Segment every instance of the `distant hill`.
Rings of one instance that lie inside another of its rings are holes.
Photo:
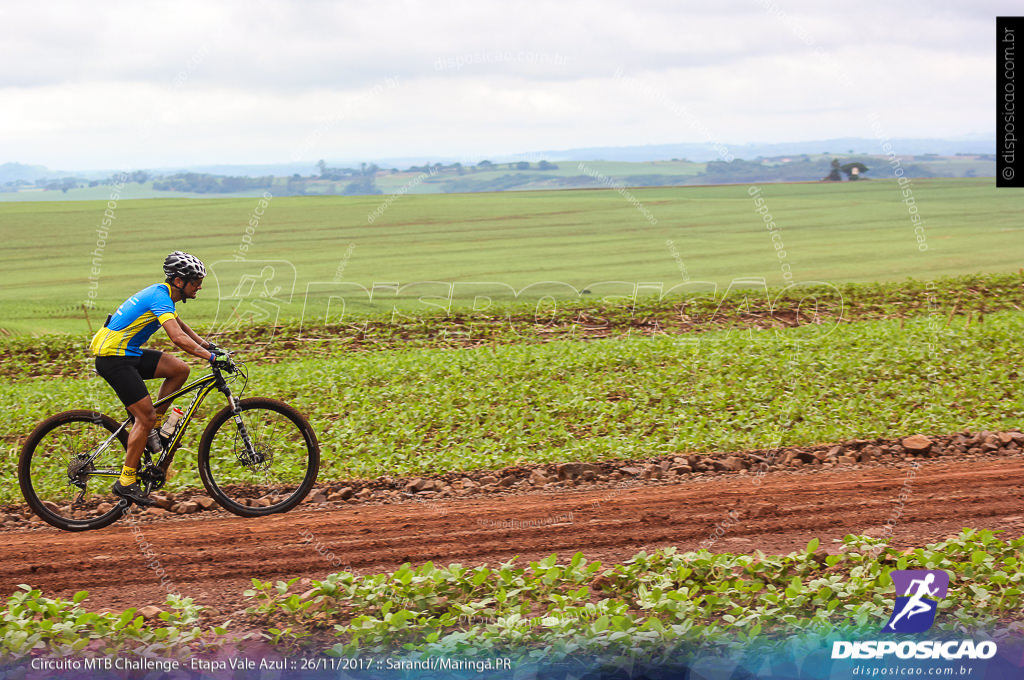
[[[8,182],[21,181],[33,182],[38,179],[52,176],[52,171],[41,165],[31,165],[14,162],[0,163],[0,184]]]
[[[316,172],[316,160],[315,161],[261,164],[225,164],[174,166],[155,168],[147,168],[152,174],[165,175],[188,172],[200,173],[223,176],[236,176],[261,177],[269,175],[283,177],[299,174],[305,176]]]
[[[591,147],[500,154],[471,158],[453,156],[337,158],[324,151],[323,156],[329,166],[358,168],[361,163],[376,164],[382,169],[403,169],[432,163],[474,165],[484,160],[500,163],[519,161],[601,161],[648,162],[678,159],[701,163],[721,160],[719,148],[707,142],[651,145]],[[878,140],[871,138],[850,137],[832,139],[762,144],[724,144],[732,158],[747,160],[803,155],[879,155],[884,153]],[[307,176],[316,173],[316,158],[307,161],[258,164],[214,164],[144,168],[130,168],[126,170],[146,170],[152,175],[168,175],[185,172],[207,173],[212,175],[258,177],[266,176],[285,177],[296,174]],[[996,139],[994,133],[965,135],[948,139],[896,138],[888,140],[895,152],[901,156],[934,154],[940,156],[996,154]],[[68,171],[51,170],[43,166],[9,162],[0,165],[0,184],[13,181],[70,176],[98,179],[115,174],[119,169],[108,170],[100,169]]]
[[[127,169],[130,179],[118,191],[123,198],[253,196],[269,191],[276,196],[315,195],[359,195],[401,193],[465,193],[583,188],[700,185],[763,182],[818,181],[829,175],[832,161],[861,164],[860,180],[891,178],[890,161],[878,140],[852,137],[789,143],[736,145],[723,148],[708,144],[677,144],[569,149],[469,160],[397,158],[311,162],[236,165],[226,164],[163,168]],[[888,140],[905,177],[993,177],[996,171],[994,135],[973,135],[952,139],[921,139],[899,138]],[[0,201],[93,200],[106,198],[119,171],[97,169],[68,172],[15,162],[0,164]]]
[[[746,160],[696,162],[687,159],[637,162],[599,160],[486,162],[472,165],[438,163],[399,170],[368,166],[365,174],[328,167],[303,174],[225,175],[192,172],[161,175],[137,170],[117,191],[121,198],[199,198],[260,196],[268,191],[275,196],[400,194],[413,193],[461,193],[599,188],[714,185],[720,184],[819,181],[829,175],[832,161],[839,161],[841,169],[859,166],[858,180],[892,179],[897,162],[901,175],[910,178],[960,177],[969,178],[995,177],[997,157],[993,154],[902,155],[894,162],[884,155],[832,154],[795,154]],[[104,200],[111,194],[113,181],[110,177],[102,180],[67,178],[0,184],[0,201],[83,200]]]
[[[513,154],[495,154],[484,157],[464,158],[453,156],[412,157],[325,158],[328,165],[336,167],[359,167],[360,163],[373,163],[384,169],[401,169],[432,163],[474,165],[484,160],[500,163],[519,161],[593,161],[649,162],[682,159],[701,163],[722,160],[716,145],[703,143],[679,143],[654,145],[589,147],[525,152]],[[879,139],[850,137],[819,140],[765,144],[725,144],[733,158],[746,160],[800,155],[845,154],[879,155],[883,153]],[[976,134],[947,139],[907,138],[894,138],[888,141],[900,156],[931,154],[945,156],[996,153],[996,138],[992,135]],[[253,165],[211,165],[156,169],[156,173],[185,172],[199,172],[223,175],[250,176],[308,174],[315,172],[315,161],[300,163]]]
[[[594,160],[638,162],[680,159],[701,162],[721,160],[719,148],[711,144],[686,143],[655,145],[611,147],[594,147],[544,151],[510,156],[507,160],[526,158],[546,159],[550,161],[569,160]],[[855,137],[766,144],[723,144],[732,158],[749,160],[760,158],[807,154],[854,154],[877,155],[883,153],[879,140]],[[994,135],[970,135],[954,139],[929,139],[895,138],[888,141],[898,155],[919,155],[932,154],[943,156],[962,154],[996,154],[996,140]],[[504,157],[490,160],[505,161]]]

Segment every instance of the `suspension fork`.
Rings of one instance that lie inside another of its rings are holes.
[[[246,457],[251,461],[255,460],[256,454],[255,448],[250,435],[241,415],[240,401],[232,395],[229,386],[222,376],[218,372],[216,387],[227,399],[232,411],[233,417],[244,444]]]

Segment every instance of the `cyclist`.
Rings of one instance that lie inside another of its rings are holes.
[[[161,325],[175,345],[187,353],[215,364],[222,355],[212,343],[196,334],[177,314],[174,304],[196,298],[206,274],[204,263],[193,255],[177,250],[166,256],[163,267],[166,280],[143,289],[122,303],[91,340],[90,349],[95,356],[96,372],[109,383],[134,419],[127,441],[125,462],[120,476],[111,489],[115,495],[141,505],[151,505],[155,502],[143,493],[135,475],[145,447],[155,454],[164,450],[158,430],[169,403],[155,408],[144,381],[159,378],[164,380],[159,392],[161,398],[184,386],[190,371],[189,366],[180,359],[160,351],[140,348]]]

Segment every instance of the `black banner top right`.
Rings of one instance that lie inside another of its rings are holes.
[[[1024,187],[1020,165],[1022,160],[1017,148],[1019,141],[1016,135],[1016,72],[1015,68],[1017,43],[1024,38],[1024,17],[996,17],[997,67],[997,187]]]

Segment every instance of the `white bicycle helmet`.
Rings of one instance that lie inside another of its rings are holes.
[[[203,262],[193,255],[177,250],[168,255],[164,261],[163,270],[168,280],[179,277],[187,281],[203,278],[206,276],[206,270]]]

